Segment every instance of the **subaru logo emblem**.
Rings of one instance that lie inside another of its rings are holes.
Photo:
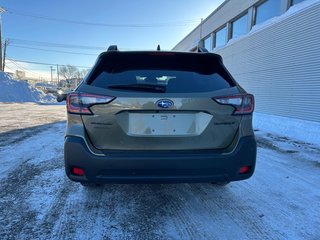
[[[162,100],[158,100],[156,103],[157,106],[161,108],[169,108],[173,106],[174,105],[173,101],[166,99],[160,99]]]

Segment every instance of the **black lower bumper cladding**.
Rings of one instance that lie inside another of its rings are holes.
[[[82,138],[76,137],[66,137],[65,142],[65,160],[66,174],[71,180],[81,182],[106,183],[148,183],[211,182],[225,182],[243,180],[251,177],[254,171],[256,159],[256,142],[254,136],[249,136],[240,139],[235,149],[229,153],[224,153],[220,151],[201,150],[193,151],[120,151],[104,151],[104,156],[95,155],[88,149],[87,145]],[[85,174],[82,176],[72,174],[72,168],[78,168],[83,169]],[[244,173],[239,173],[240,167],[248,166],[251,171]]]

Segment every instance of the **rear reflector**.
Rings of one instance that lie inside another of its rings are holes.
[[[240,168],[239,171],[240,174],[245,174],[250,172],[251,171],[251,167],[249,166],[244,166]]]
[[[72,167],[72,174],[80,176],[84,176],[85,173],[83,169],[74,167],[73,169]]]
[[[239,115],[250,114],[253,112],[254,108],[254,96],[250,94],[236,94],[238,95],[225,96],[221,97],[217,97],[213,98],[214,100],[220,104],[233,106],[235,109],[233,113],[235,115]]]
[[[67,111],[70,113],[86,115],[92,115],[92,113],[89,108],[94,105],[99,104],[105,104],[109,103],[116,98],[113,97],[100,95],[81,93],[70,93],[67,97]]]

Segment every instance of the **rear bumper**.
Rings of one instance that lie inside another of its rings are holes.
[[[235,149],[229,153],[224,153],[217,151],[206,150],[196,151],[137,151],[117,152],[111,151],[102,156],[98,156],[92,153],[83,139],[79,137],[66,137],[64,150],[66,173],[71,180],[81,182],[110,183],[150,183],[154,182],[161,183],[194,182],[219,182],[243,180],[251,177],[255,169],[256,155],[256,142],[254,136],[244,137],[240,139]],[[85,176],[78,176],[70,173],[73,167],[82,168],[85,172]],[[250,166],[251,170],[247,173],[243,174],[239,174],[239,169],[244,166]]]

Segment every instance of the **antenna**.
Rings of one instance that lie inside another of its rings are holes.
[[[158,44],[157,48],[157,52],[158,51],[162,50],[160,48],[160,44]]]

